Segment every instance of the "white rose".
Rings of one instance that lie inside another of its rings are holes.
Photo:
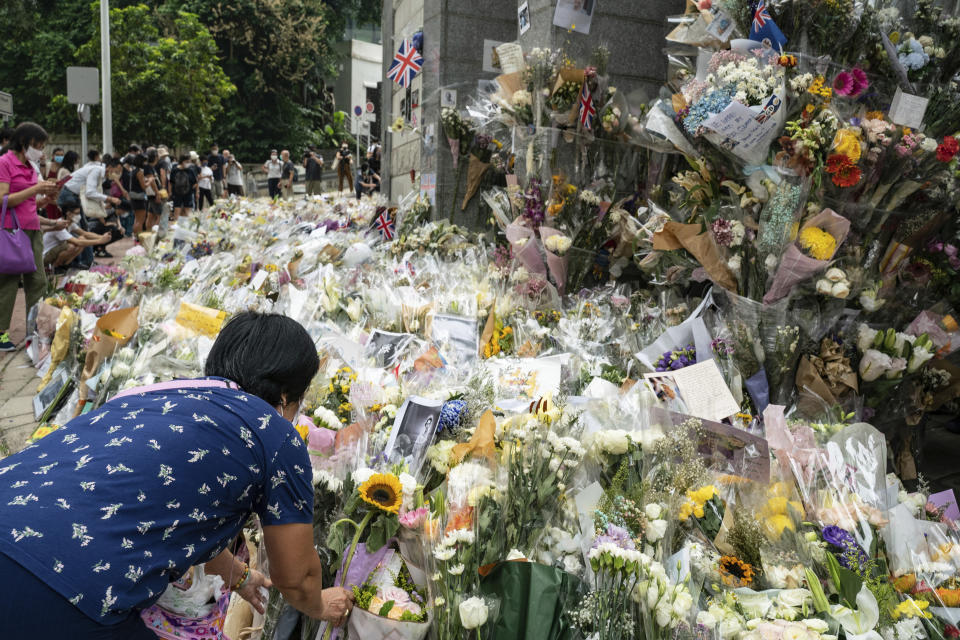
[[[354,484],[359,486],[368,480],[373,476],[375,472],[369,468],[363,467],[358,469],[353,472],[352,477]]]
[[[405,495],[412,495],[416,491],[417,485],[416,478],[407,473],[400,473],[399,479],[402,486],[402,490]]]
[[[475,629],[484,625],[487,621],[489,613],[488,607],[483,599],[475,596],[461,602],[459,606],[459,613],[462,625],[466,630]]]
[[[938,144],[935,138],[925,137],[920,146],[924,151],[928,152],[932,152],[936,151]]]
[[[645,506],[645,513],[648,519],[652,521],[659,519],[662,511],[662,507],[656,503],[652,503]]]
[[[801,621],[808,629],[821,634],[825,632],[829,629],[829,624],[824,620],[817,618],[809,618]]]
[[[835,283],[832,288],[831,293],[834,297],[844,299],[848,296],[850,292],[849,283],[845,281],[841,281]]]
[[[839,282],[847,279],[845,272],[841,269],[834,267],[829,269],[828,269],[825,275],[826,279],[833,283]]]
[[[772,603],[766,595],[760,593],[749,591],[738,596],[738,601],[746,615],[752,618],[764,618],[771,607]]]
[[[713,616],[713,615],[706,611],[700,611],[697,616],[697,624],[711,629],[715,628],[717,624],[717,620]]]
[[[574,574],[580,571],[581,567],[580,562],[576,556],[570,555],[566,555],[563,559],[563,570],[569,573]]]
[[[526,559],[525,555],[516,549],[511,549],[506,558],[507,561],[525,560]]]
[[[662,519],[649,521],[646,531],[646,538],[651,543],[656,542],[664,537],[667,528],[668,522]]]
[[[727,265],[730,270],[735,274],[739,274],[741,267],[742,260],[740,255],[734,255],[728,260]]]
[[[735,220],[731,223],[730,232],[732,236],[731,246],[739,246],[743,241],[745,234],[745,227],[742,222]]]
[[[832,291],[833,285],[829,280],[825,279],[819,279],[816,284],[816,290],[818,294],[825,295],[832,295]]]
[[[765,260],[764,264],[766,269],[771,272],[775,269],[779,261],[776,255],[772,254],[768,254]]]

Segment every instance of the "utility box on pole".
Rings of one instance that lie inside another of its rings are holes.
[[[81,124],[81,135],[82,157],[85,162],[87,151],[87,125],[90,119],[90,112],[89,105],[100,103],[100,94],[99,71],[96,67],[67,67],[67,93],[68,103],[78,105],[78,114]]]

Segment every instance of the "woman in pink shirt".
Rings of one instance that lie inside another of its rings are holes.
[[[22,278],[27,311],[40,299],[46,283],[42,257],[42,241],[41,220],[37,213],[38,206],[45,206],[48,197],[57,194],[57,185],[55,181],[39,181],[36,167],[43,155],[43,149],[48,138],[46,131],[37,124],[26,122],[16,128],[8,145],[8,152],[0,157],[0,203],[6,198],[7,214],[4,227],[11,230],[14,226],[13,216],[31,239],[37,270],[28,274],[0,274],[0,351],[12,351],[16,348],[7,334],[11,319],[19,285]]]

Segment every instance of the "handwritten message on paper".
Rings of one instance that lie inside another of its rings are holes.
[[[174,322],[185,328],[204,335],[212,337],[217,336],[226,318],[226,312],[182,301]]]
[[[712,116],[704,122],[704,126],[723,137],[721,145],[745,160],[765,151],[780,128],[782,118],[781,108],[784,100],[777,94],[772,94],[758,111],[755,107],[749,107],[737,102],[732,102],[720,113]]]
[[[509,74],[523,71],[526,67],[523,56],[523,51],[522,46],[516,43],[505,43],[496,47],[496,52],[498,56],[501,70],[503,74]]]
[[[690,414],[703,419],[718,421],[733,415],[739,411],[739,405],[734,398],[715,361],[707,360],[702,362],[671,372]]]

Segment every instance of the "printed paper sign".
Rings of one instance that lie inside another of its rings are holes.
[[[906,127],[918,129],[922,127],[923,121],[929,100],[925,98],[910,94],[904,93],[898,86],[888,114],[891,121],[896,124]]]
[[[784,112],[782,108],[784,99],[778,94],[772,94],[761,107],[749,107],[734,101],[718,114],[712,116],[703,123],[705,127],[714,131],[722,137],[720,145],[747,161],[752,160],[758,153],[765,154],[773,137],[781,130]]]
[[[501,71],[499,58],[495,49],[503,43],[499,41],[485,39],[484,41],[482,58],[483,62],[482,67],[484,72],[495,73]]]
[[[185,328],[207,336],[214,337],[218,335],[227,315],[225,311],[205,307],[182,301],[177,315],[175,319],[176,323]]]
[[[525,63],[523,57],[523,50],[520,44],[514,43],[504,43],[497,47],[496,51],[499,58],[502,73],[506,75],[523,71],[525,68]]]

